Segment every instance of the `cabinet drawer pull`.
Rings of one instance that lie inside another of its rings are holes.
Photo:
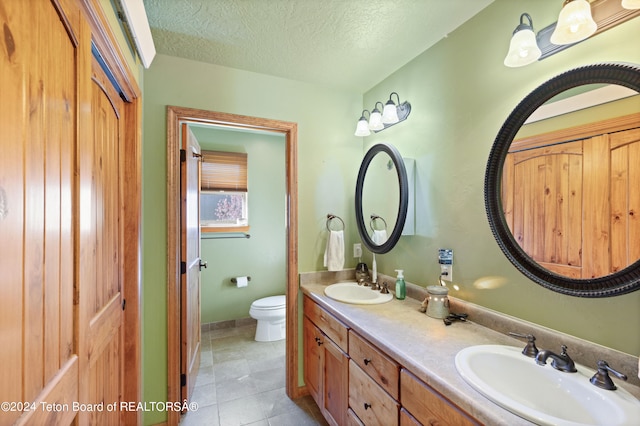
[[[372,407],[371,404],[365,402],[364,405],[364,409],[367,410],[367,409]]]
[[[367,365],[371,362],[371,359],[365,358],[364,359],[364,364]]]

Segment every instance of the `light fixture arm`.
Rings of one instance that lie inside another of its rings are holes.
[[[527,13],[523,13],[520,17],[520,24],[514,29],[513,34],[515,34],[520,31],[522,30],[529,29],[533,31],[534,31],[531,16]],[[524,18],[525,18],[529,21],[527,25],[524,22]]]

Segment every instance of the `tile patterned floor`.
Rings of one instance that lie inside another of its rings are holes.
[[[285,340],[277,342],[258,342],[254,341],[255,325],[245,325],[237,327],[212,330],[202,332],[202,341],[201,364],[192,399],[200,405],[197,411],[189,412],[183,416],[180,425],[187,426],[201,425],[222,426],[251,425],[256,426],[285,426],[328,425],[310,395],[294,401],[288,398],[285,392]]]

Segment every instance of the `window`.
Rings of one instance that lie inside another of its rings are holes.
[[[248,215],[247,153],[212,151],[202,150],[200,210],[200,223],[202,232],[245,232],[249,230]]]

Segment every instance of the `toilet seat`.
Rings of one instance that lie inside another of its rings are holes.
[[[286,307],[286,299],[285,295],[280,295],[276,296],[272,296],[259,299],[254,301],[251,305],[251,309],[263,311],[274,310],[282,309]]]

